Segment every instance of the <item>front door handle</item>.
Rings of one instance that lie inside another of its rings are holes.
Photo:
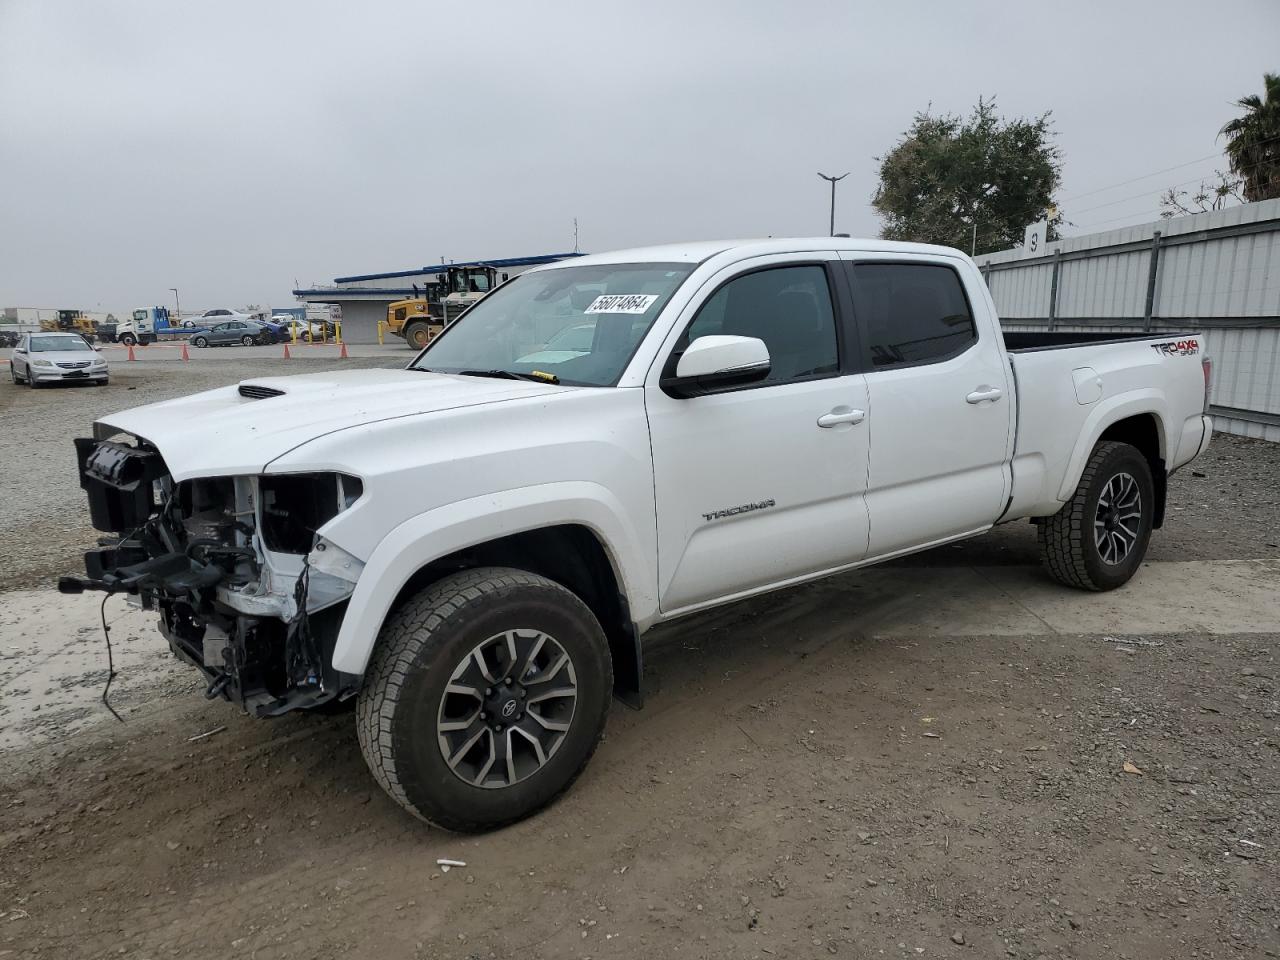
[[[976,404],[986,401],[996,402],[1003,396],[1002,392],[999,388],[983,385],[966,396],[966,401],[970,404]]]
[[[821,416],[817,420],[817,426],[824,428],[830,428],[842,424],[852,424],[861,422],[866,416],[865,411],[857,409],[839,408]]]

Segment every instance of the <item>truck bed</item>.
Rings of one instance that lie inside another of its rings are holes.
[[[1007,517],[1052,515],[1071,494],[1086,457],[1099,436],[1101,424],[1116,422],[1133,413],[1150,416],[1161,437],[1160,455],[1170,471],[1195,456],[1206,441],[1202,421],[1204,334],[1165,332],[1146,333],[1004,332],[1017,390],[1018,412],[1012,467],[1013,491]]]

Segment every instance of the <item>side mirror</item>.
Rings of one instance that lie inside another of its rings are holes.
[[[678,398],[689,398],[754,383],[767,377],[771,367],[768,350],[763,340],[748,337],[716,335],[700,337],[691,343],[678,360],[674,377],[664,377],[659,384],[668,395]]]

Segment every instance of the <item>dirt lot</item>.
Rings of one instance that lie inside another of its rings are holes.
[[[121,678],[119,703],[128,723],[41,727],[39,743],[0,751],[0,958],[53,957],[759,957],[1280,957],[1280,562],[1231,562],[1280,557],[1280,447],[1219,437],[1209,456],[1175,478],[1169,527],[1155,536],[1151,563],[1130,588],[1098,598],[1060,590],[1039,578],[1026,524],[888,568],[844,576],[682,621],[650,636],[645,711],[614,707],[606,740],[582,779],[560,803],[526,823],[482,837],[461,837],[423,828],[383,797],[365,772],[348,715],[255,722],[199,697],[194,680],[143,669],[157,635],[130,628],[140,679]],[[19,479],[36,517],[4,516],[5,549],[5,578],[34,584],[74,560],[86,530],[67,443],[95,413],[212,384],[141,380],[135,393],[88,390],[32,396],[66,402],[53,426],[31,427],[27,397],[0,383],[0,462],[30,464]],[[95,645],[92,618],[69,608],[66,627],[18,612],[0,618],[0,698],[40,643]],[[438,857],[469,864],[443,874]]]

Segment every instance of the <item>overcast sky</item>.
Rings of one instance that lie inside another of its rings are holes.
[[[1280,70],[1280,5],[1277,1],[1008,3],[708,2],[351,2],[0,0],[0,305],[118,310],[172,301],[169,287],[180,287],[183,309],[293,302],[290,290],[346,274],[406,269],[450,259],[516,256],[572,249],[575,215],[584,251],[698,238],[826,234],[829,188],[814,173],[851,173],[838,189],[837,230],[875,236],[875,157],[890,148],[917,110],[967,112],[979,95],[995,96],[1005,116],[1052,112],[1065,159],[1064,210],[1081,233],[1156,218],[1161,188],[1213,172],[1216,135],[1239,96],[1261,90],[1263,70]],[[1181,164],[1168,174],[1119,187],[1114,184]]]

